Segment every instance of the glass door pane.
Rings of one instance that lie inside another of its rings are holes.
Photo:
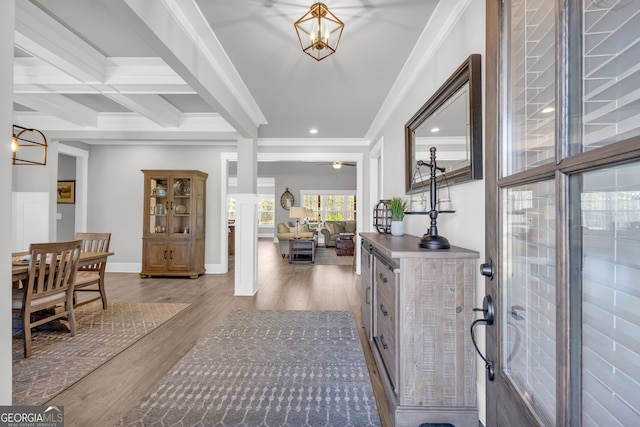
[[[545,181],[502,190],[503,202],[502,216],[503,220],[503,280],[502,328],[503,370],[523,400],[548,425],[554,425],[556,417],[556,280],[555,187],[554,181]]]
[[[148,232],[151,234],[166,234],[168,225],[169,198],[168,189],[168,177],[164,176],[150,177],[150,199],[149,203],[150,207],[150,213],[149,228]]]
[[[580,151],[586,151],[621,141],[640,134],[640,56],[640,0],[583,0],[583,72],[582,127],[583,137]]]
[[[572,179],[581,180],[582,188],[580,196],[582,256],[582,368],[582,426],[640,425],[640,281],[640,167],[640,162],[585,173]]]
[[[204,236],[205,232],[205,214],[206,208],[205,204],[206,186],[206,178],[196,177],[195,180],[196,181],[194,190],[191,193],[191,197],[194,198],[195,196],[195,230],[196,236]],[[234,212],[235,210],[235,199],[234,201]],[[194,233],[193,229],[191,232]]]
[[[178,177],[171,180],[171,193],[173,197],[170,203],[171,209],[171,228],[170,232],[173,234],[190,234],[192,229],[190,222],[192,206],[191,199],[191,179],[187,177]]]
[[[509,118],[506,155],[502,177],[555,161],[555,64],[556,45],[555,40],[555,0],[525,0],[504,3],[508,10],[508,52],[505,51],[507,72],[509,79],[507,88],[508,94],[508,101],[505,114]]]

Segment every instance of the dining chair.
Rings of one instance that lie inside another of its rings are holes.
[[[26,359],[31,356],[31,330],[38,326],[66,316],[68,319],[71,336],[75,336],[75,320],[73,308],[73,289],[82,242],[78,240],[73,241],[46,243],[34,243],[30,245],[29,254],[28,277],[22,288],[13,294],[12,303],[13,311],[20,314],[24,341],[24,354]]]
[[[105,261],[89,265],[79,267],[74,288],[74,306],[78,306],[102,299],[103,310],[107,308],[107,298],[104,283],[105,279],[106,259]],[[75,239],[82,240],[82,251],[87,252],[108,252],[109,250],[111,233],[76,232]],[[98,292],[99,296],[85,300],[79,301],[77,292]]]

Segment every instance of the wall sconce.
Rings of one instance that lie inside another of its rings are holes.
[[[47,145],[47,141],[45,136],[41,131],[16,125],[13,125],[12,136],[12,143],[11,147],[13,155],[12,165],[46,165]]]

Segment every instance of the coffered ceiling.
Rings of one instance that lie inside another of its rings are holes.
[[[365,139],[373,133],[375,118],[390,114],[398,100],[389,96],[390,91],[399,96],[429,54],[431,48],[468,0],[336,0],[324,2],[346,25],[336,53],[319,62],[302,53],[293,24],[313,3],[295,0],[20,0],[16,1],[14,123],[44,130],[52,138],[107,144],[134,141],[158,141],[185,144],[234,142],[238,138],[296,139],[302,141],[309,138]],[[318,134],[311,135],[309,129],[318,128]]]

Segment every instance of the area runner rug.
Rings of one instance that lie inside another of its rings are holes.
[[[141,402],[120,421],[119,426],[237,426],[252,427],[291,426],[326,426],[347,427],[380,426],[380,421],[366,364],[353,313],[346,311],[233,311],[188,353],[158,384]]]
[[[47,401],[94,370],[188,306],[188,304],[117,302],[109,302],[107,310],[103,310],[101,300],[76,308],[76,335],[72,338],[69,333],[52,330],[33,330],[32,335],[32,357],[24,359],[22,332],[14,333],[12,341],[13,359],[13,405],[38,405]]]

